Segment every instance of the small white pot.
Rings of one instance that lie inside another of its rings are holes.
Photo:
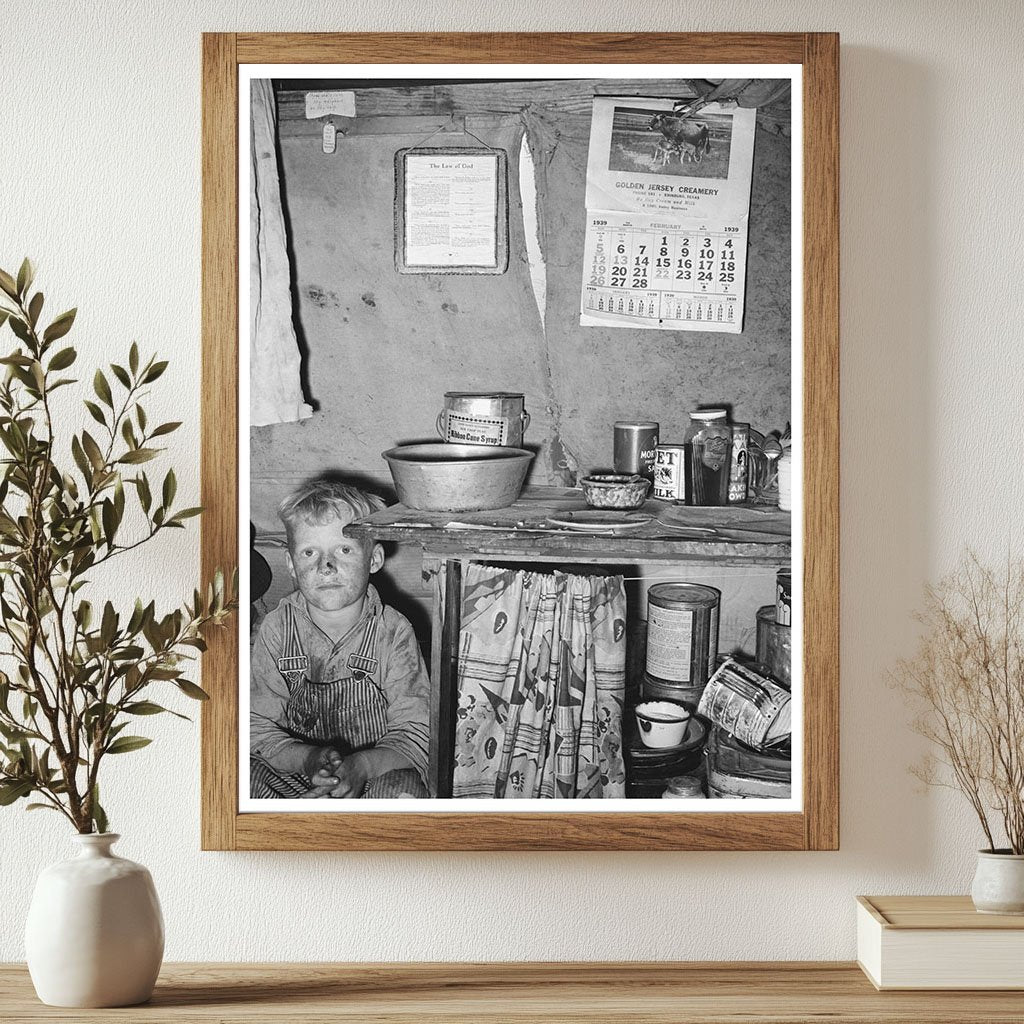
[[[112,854],[111,847],[120,837],[114,833],[73,836],[82,848],[78,856],[43,869],[37,882],[26,923],[26,960],[38,996],[44,1004],[68,1007],[110,1007],[134,1005],[150,998],[162,963],[164,940],[162,913],[149,871],[140,865]]]
[[[979,851],[977,869],[972,886],[971,893],[976,910],[982,913],[1024,915],[1024,855],[1013,854],[1008,851]]]

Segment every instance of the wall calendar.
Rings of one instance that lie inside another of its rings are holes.
[[[755,109],[707,104],[688,117],[674,111],[670,99],[606,98],[594,99],[587,174],[587,217],[580,325],[740,333],[742,329]]]

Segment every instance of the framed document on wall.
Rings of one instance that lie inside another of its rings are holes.
[[[398,273],[434,273],[503,274],[508,266],[507,154],[502,150],[489,150],[483,147],[439,147],[435,149],[408,149],[397,152],[395,159],[395,262]]]
[[[203,662],[202,843],[208,849],[824,850],[838,847],[838,37],[832,34],[238,34],[203,36],[203,569],[239,562],[243,605],[238,634],[213,639]],[[517,438],[478,457],[519,457],[527,466],[518,496],[485,506],[419,504],[394,470],[413,448],[427,462],[447,459],[445,426],[454,409],[481,438]],[[582,485],[611,470],[613,426],[654,423],[655,489],[636,511],[589,509]],[[319,144],[328,120],[336,147]]]

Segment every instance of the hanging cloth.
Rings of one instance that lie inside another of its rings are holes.
[[[300,376],[300,355],[292,318],[291,277],[285,224],[282,206],[276,135],[276,104],[270,79],[254,79],[251,84],[251,142],[252,186],[250,209],[250,424],[254,426],[298,421],[310,417],[312,410],[303,400]]]
[[[465,567],[460,640],[453,796],[467,798],[622,798],[626,793],[621,733],[625,675],[625,599],[622,577],[545,574],[471,564]]]

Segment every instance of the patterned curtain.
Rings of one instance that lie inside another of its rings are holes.
[[[459,701],[455,743],[454,797],[469,798],[622,798],[626,794],[621,734],[625,673],[625,595],[621,576],[584,577],[562,573],[545,574],[471,564],[465,567],[459,657]]]

